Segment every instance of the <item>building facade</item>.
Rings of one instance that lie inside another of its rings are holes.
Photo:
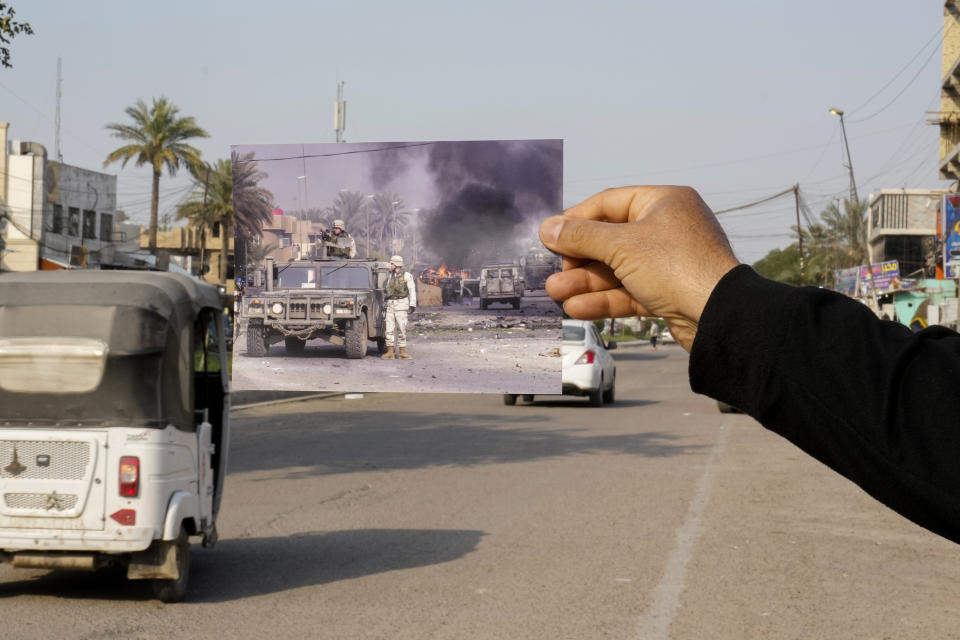
[[[893,260],[899,261],[901,276],[908,278],[936,277],[936,270],[939,205],[944,191],[924,189],[884,189],[877,193],[871,194],[868,200],[868,241],[871,264]]]
[[[25,271],[79,267],[94,267],[104,264],[123,264],[126,251],[135,251],[139,234],[139,226],[124,223],[117,218],[117,176],[49,160],[45,148],[38,143],[8,140],[8,123],[0,123],[0,211],[4,222],[0,236],[3,246],[0,250],[0,271]]]
[[[942,59],[941,104],[939,117],[931,122],[940,126],[939,164],[939,178],[947,180],[960,180],[960,0],[945,0],[944,5]]]

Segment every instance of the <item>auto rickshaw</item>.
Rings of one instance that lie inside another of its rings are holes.
[[[95,570],[108,565],[125,566],[128,579],[150,579],[155,597],[168,603],[182,599],[187,587],[191,538],[209,548],[217,542],[216,524],[227,467],[230,403],[222,302],[215,286],[172,273],[78,270],[0,274],[0,560],[22,568]]]

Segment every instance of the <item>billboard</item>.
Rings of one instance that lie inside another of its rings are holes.
[[[870,267],[864,266],[859,267],[860,290],[866,295],[871,295],[871,283],[873,288],[872,292],[878,295],[903,289],[901,281],[898,260],[892,260],[870,265]]]
[[[949,279],[960,278],[960,194],[944,194],[941,208],[942,216],[943,252],[944,276]]]

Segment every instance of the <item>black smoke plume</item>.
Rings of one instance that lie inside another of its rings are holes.
[[[562,140],[538,140],[529,141],[449,142],[430,146],[428,169],[434,177],[440,200],[439,204],[425,220],[421,232],[424,248],[448,265],[460,268],[476,268],[487,262],[515,262],[527,249],[529,228],[543,217],[560,212],[562,192]]]

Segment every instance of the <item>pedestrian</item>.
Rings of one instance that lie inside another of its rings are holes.
[[[658,337],[660,329],[658,322],[654,320],[651,327],[650,332],[650,343],[654,350],[658,349],[657,348],[658,342]]]
[[[739,408],[847,478],[902,515],[944,537],[960,543],[960,392],[960,334],[939,325],[914,332],[900,324],[882,321],[864,305],[841,294],[816,287],[794,287],[766,279],[738,261],[714,214],[693,189],[682,187],[629,187],[607,190],[541,223],[540,236],[546,246],[564,256],[564,271],[549,278],[546,288],[571,317],[586,319],[640,315],[662,317],[678,343],[690,353],[689,378],[693,390]]]
[[[382,355],[382,359],[411,359],[406,350],[406,332],[408,313],[415,311],[417,303],[415,283],[412,274],[403,270],[403,258],[397,254],[390,258],[391,274],[385,287],[386,307],[386,339],[387,351]],[[395,354],[395,345],[397,349]]]

